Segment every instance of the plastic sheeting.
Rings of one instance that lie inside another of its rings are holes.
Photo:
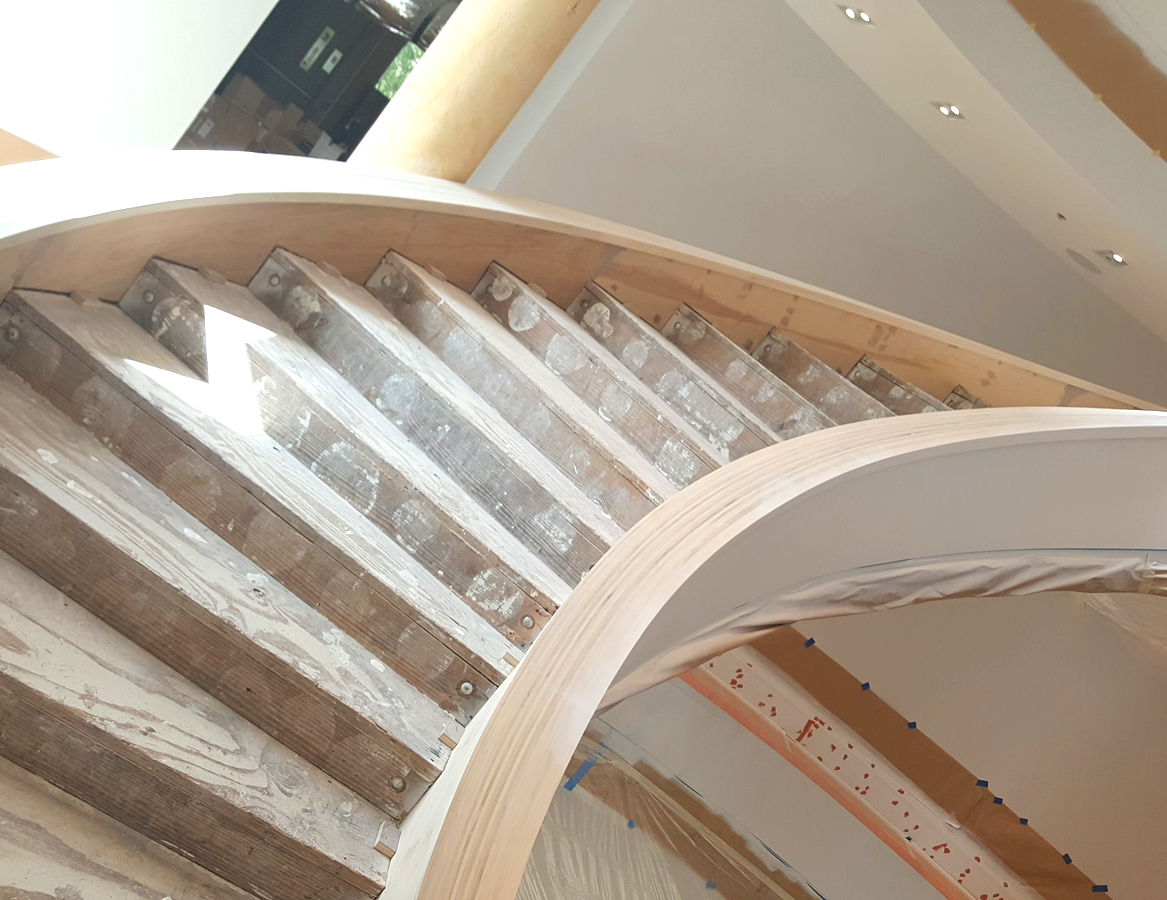
[[[728,616],[684,640],[610,687],[601,704],[601,710],[684,672],[701,663],[780,626],[802,621],[894,608],[938,599],[1027,595],[1061,591],[1167,595],[1167,552],[1157,551],[1067,549],[956,555],[898,562],[862,568],[817,579],[739,607]]]
[[[570,791],[560,789],[557,793],[544,821],[526,869],[516,900],[723,900],[723,896],[677,859],[664,851],[642,828],[629,826],[628,820],[582,789]]]
[[[1143,594],[1080,594],[1079,597],[1085,606],[1111,620],[1114,624],[1138,638],[1161,658],[1167,659],[1167,603],[1157,597]]]

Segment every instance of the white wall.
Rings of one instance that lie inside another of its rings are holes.
[[[1163,777],[1163,749],[1167,744],[1167,673],[1161,659],[1105,618],[1064,593],[1034,597],[946,601],[867,615],[803,623],[798,628],[815,639],[818,646],[907,718],[918,721],[920,730],[990,785],[991,789],[1058,849],[1069,853],[1081,870],[1125,900],[1158,900],[1166,867],[1161,853],[1148,853],[1147,848],[1164,846],[1167,781]]]
[[[558,204],[673,237],[792,276],[949,330],[1044,364],[1154,401],[1167,402],[1167,346],[1043,247],[966,180],[891,111],[779,0],[635,0],[573,84],[500,179],[495,158],[489,174],[501,190]]]
[[[0,71],[0,127],[57,155],[145,149],[171,149],[267,16],[277,0],[8,0],[0,5],[0,33],[5,35],[4,59]]]

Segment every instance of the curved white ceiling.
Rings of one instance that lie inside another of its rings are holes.
[[[872,15],[876,28],[856,26],[830,0],[787,0],[788,4],[877,95],[933,147],[1025,229],[1089,281],[1161,337],[1167,338],[1167,306],[1162,285],[1167,284],[1167,163],[1157,157],[1073,75],[1005,0],[872,0],[863,7]],[[1111,6],[1137,10],[1127,24],[1145,37],[1167,31],[1167,13],[1149,0],[1116,0]],[[1113,268],[1094,254],[1103,248],[1118,251],[1130,260],[1129,268]],[[937,101],[959,103],[965,120],[945,120],[932,104]],[[1097,275],[1080,267],[1066,252],[1069,247],[1097,264]]]

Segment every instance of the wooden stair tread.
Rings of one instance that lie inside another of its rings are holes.
[[[944,401],[945,405],[952,409],[958,410],[962,409],[985,408],[991,408],[992,405],[984,401],[977,397],[960,385],[956,385]]]
[[[449,716],[393,671],[133,471],[6,369],[0,371],[0,491],[0,546],[34,572],[303,757],[394,816],[401,816],[436,778],[449,754],[438,738]],[[395,793],[389,786],[392,777],[404,778],[407,790]]]
[[[377,894],[384,883],[388,862],[372,849],[385,814],[314,768],[6,555],[0,555],[0,754],[155,841],[168,844],[198,864],[246,890],[283,897],[353,897]],[[10,822],[0,832],[0,848],[10,837]],[[13,801],[0,791],[0,808]],[[216,895],[236,896],[218,889]]]
[[[633,447],[468,295],[392,251],[384,258],[366,284],[367,289],[412,332],[595,503],[623,528],[629,528],[677,489]]]
[[[211,283],[194,270],[156,260],[150,262],[128,290],[120,305],[125,312],[179,359],[196,370],[205,369],[208,345],[218,343],[221,356],[232,341],[237,342],[237,372],[221,361],[224,394],[255,397],[252,430],[292,446],[288,450],[265,440],[245,441],[233,457],[233,468],[250,467],[245,480],[279,503],[283,517],[294,516],[298,528],[321,532],[334,554],[357,572],[369,572],[400,612],[437,638],[492,684],[498,685],[512,667],[504,659],[514,647],[396,541],[385,539],[386,528],[403,537],[390,512],[369,502],[369,494],[353,490],[354,481],[369,485],[376,467],[351,472],[355,449],[350,435],[332,434],[337,439],[313,455],[295,441],[305,436],[320,405],[309,398],[314,384],[332,380],[337,387],[344,382],[241,285]],[[214,445],[236,438],[230,428],[210,437]],[[457,701],[457,684],[444,695],[443,702]],[[287,371],[289,365],[305,375],[294,383]],[[407,639],[413,628],[404,627],[393,640]],[[382,530],[372,522],[369,513],[378,513]],[[205,327],[215,328],[214,336],[207,338]],[[214,315],[214,322],[205,326],[204,317]],[[436,658],[432,668],[440,671],[442,662]],[[344,490],[343,498],[330,488]]]
[[[848,379],[897,415],[945,411],[949,408],[935,398],[881,367],[865,355],[857,362],[848,375]]]
[[[378,303],[366,290],[279,249],[272,254],[251,283],[251,290],[441,467],[479,503],[569,584],[575,584],[623,532],[618,525],[602,512],[410,332]]]
[[[752,353],[768,369],[837,424],[842,424],[894,415],[889,409],[825,363],[773,328]]]
[[[598,347],[565,312],[497,263],[493,262],[473,291],[473,298],[510,334],[587,406],[610,425],[677,488],[682,488],[719,467],[728,457],[642,385],[628,369]]]
[[[117,308],[102,303],[83,308],[60,295],[18,291],[0,307],[0,319],[18,325],[22,338],[8,349],[4,362],[60,409],[85,427],[150,483],[162,489],[183,508],[445,708],[470,713],[484,702],[491,683],[497,683],[509,643],[469,615],[468,610],[401,550],[264,434],[241,434],[221,410],[231,402],[215,396],[178,359]],[[476,696],[463,696],[458,687],[465,682],[477,685]],[[152,289],[162,298],[164,286],[151,281]],[[243,431],[258,431],[253,424],[237,423]],[[49,372],[40,363],[48,358],[56,361]],[[490,642],[477,639],[484,631],[494,637]],[[489,653],[494,662],[484,663],[481,655]],[[466,624],[478,626],[467,635]],[[444,624],[456,637],[441,631]]]
[[[758,417],[742,406],[674,345],[600,286],[593,282],[588,284],[565,313],[608,353],[599,356],[622,364],[659,402],[664,404],[722,454],[733,460],[781,440]]]
[[[682,305],[662,328],[661,333],[678,347],[724,389],[763,421],[781,440],[829,427],[835,423],[792,389],[690,307]]]

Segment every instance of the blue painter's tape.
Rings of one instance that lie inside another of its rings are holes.
[[[816,643],[814,637],[806,639],[804,646],[808,648],[812,646]]]
[[[1062,855],[1064,863],[1068,865],[1072,863],[1072,859],[1068,853]]]
[[[870,689],[870,684],[869,682],[865,682],[861,684],[861,690],[866,691]]]
[[[1025,817],[1020,817],[1019,819],[1019,823],[1024,826],[1028,826],[1028,819]]]
[[[912,841],[912,837],[910,836],[906,836],[906,840],[910,842]]]
[[[635,829],[636,825],[635,820],[629,819],[626,826],[630,829]]]
[[[909,721],[908,724],[908,728],[911,729],[916,729],[918,724],[914,721]]]
[[[705,885],[706,889],[711,890],[716,890],[716,882],[712,881],[707,881]]]
[[[584,761],[572,776],[570,776],[564,786],[565,790],[572,791],[588,773],[598,760],[597,754],[592,754],[588,759]]]
[[[1003,798],[999,797],[994,797],[993,802],[994,804],[998,805],[1002,805],[1003,803]]]
[[[1108,885],[1096,885],[1098,884],[1092,886],[1092,892],[1097,893],[1108,893]]]
[[[975,786],[985,788],[989,787],[989,781],[982,779],[978,779]]]

